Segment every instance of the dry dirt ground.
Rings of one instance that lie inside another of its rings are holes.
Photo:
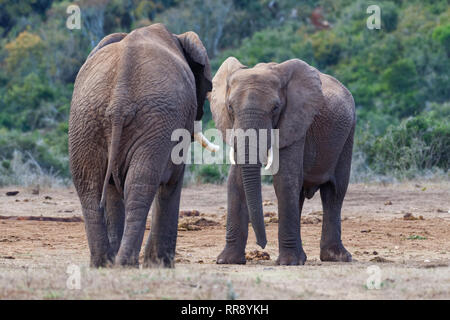
[[[272,186],[263,186],[264,210],[267,223],[268,244],[262,258],[249,260],[245,266],[214,264],[225,242],[226,187],[213,185],[190,186],[183,189],[175,269],[90,269],[88,249],[82,220],[79,201],[73,189],[47,189],[34,195],[31,188],[0,188],[0,299],[252,299],[450,299],[450,182],[433,182],[386,185],[355,184],[350,186],[343,208],[343,242],[354,257],[352,264],[321,262],[319,258],[319,245],[321,229],[321,207],[319,194],[305,204],[302,216],[302,240],[308,260],[304,266],[284,267],[274,265],[278,252],[277,229],[277,202]],[[80,289],[69,289],[67,285],[72,263],[80,267]],[[26,220],[22,216],[75,218],[75,222]],[[251,227],[247,251],[250,259],[252,250],[258,249]],[[20,191],[16,196],[6,196],[6,191]]]

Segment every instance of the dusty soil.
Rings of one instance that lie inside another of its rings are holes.
[[[322,214],[319,194],[305,204],[302,216],[302,240],[308,260],[305,266],[281,267],[274,264],[278,254],[277,203],[272,186],[263,186],[264,209],[267,225],[268,244],[264,252],[256,246],[254,235],[250,232],[247,250],[247,264],[243,266],[231,265],[216,265],[215,260],[225,244],[226,187],[213,185],[191,186],[183,189],[175,269],[90,269],[88,248],[78,199],[73,189],[41,189],[39,194],[33,194],[32,189],[7,187],[0,190],[0,299],[109,299],[113,298],[140,299],[336,299],[423,299],[450,299],[450,182],[432,182],[388,185],[375,185],[355,184],[350,186],[343,208],[343,242],[354,257],[352,264],[321,262],[319,258],[319,246]],[[80,266],[81,289],[68,289],[66,283],[69,276],[67,267],[72,264]],[[373,289],[368,279],[375,280],[372,266],[376,266],[379,289]],[[7,191],[19,191],[18,195],[6,196]],[[149,216],[148,230],[151,224]]]

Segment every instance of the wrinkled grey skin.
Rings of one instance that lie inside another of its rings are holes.
[[[137,266],[149,208],[154,204],[151,232],[145,248],[144,266],[158,265],[173,266],[176,242],[179,204],[184,169],[184,165],[174,165],[170,158],[171,151],[176,142],[171,142],[171,134],[175,129],[184,128],[193,133],[194,120],[202,117],[206,93],[211,90],[211,78],[209,62],[205,48],[195,33],[189,32],[179,35],[173,35],[160,23],[125,34],[113,34],[105,37],[91,53],[77,76],[72,100],[69,124],[69,143],[70,165],[74,183],[81,202],[91,257],[91,266],[97,267],[114,264],[122,266]]]
[[[279,226],[279,256],[276,262],[281,265],[296,265],[305,263],[306,255],[302,247],[300,231],[300,223],[301,211],[306,196],[309,200],[319,188],[323,206],[323,216],[322,235],[320,245],[320,260],[325,261],[351,261],[351,255],[344,247],[341,240],[341,208],[348,184],[350,171],[355,123],[355,110],[354,101],[349,91],[336,79],[319,71],[298,59],[290,60],[280,64],[273,63],[259,64],[253,68],[247,68],[232,56],[224,62],[213,79],[213,90],[210,97],[213,117],[217,127],[224,135],[226,129],[279,129],[279,171],[274,176],[273,182],[278,202]],[[266,243],[261,198],[260,164],[252,165],[245,163],[231,166],[228,181],[228,206],[226,246],[217,259],[218,264],[245,264],[245,249],[248,233],[248,222],[251,221],[259,244],[264,247]]]

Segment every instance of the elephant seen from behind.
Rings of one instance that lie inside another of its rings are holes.
[[[194,134],[194,120],[202,119],[204,99],[211,88],[211,74],[209,60],[203,44],[193,31],[178,35],[171,34],[162,23],[137,29],[128,34],[118,33],[105,37],[90,54],[77,75],[71,105],[69,125],[69,145],[70,167],[74,184],[81,202],[91,257],[91,266],[97,267],[115,264],[121,266],[137,266],[149,208],[153,204],[153,214],[151,232],[145,248],[144,266],[159,265],[172,266],[175,253],[180,195],[183,180],[184,164],[173,164],[170,155],[175,142],[171,140],[172,131],[185,128],[204,145],[208,144],[201,132]]]

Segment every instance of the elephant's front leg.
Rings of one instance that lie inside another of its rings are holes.
[[[170,267],[174,267],[174,260],[176,249],[176,245],[178,226],[179,207],[181,192],[183,182],[184,164],[174,169],[176,170],[170,182],[160,186],[158,193],[155,199],[152,217],[152,221],[151,232],[146,244],[144,256],[144,267],[159,266]]]
[[[228,192],[227,216],[226,239],[226,245],[222,252],[217,259],[217,264],[246,264],[245,254],[245,250],[248,234],[248,229],[249,219],[245,196],[242,183],[241,175],[241,171],[239,167],[235,165],[231,165],[227,184]]]
[[[301,195],[303,179],[302,169],[303,157],[302,148],[297,145],[293,145],[285,149],[280,150],[279,159],[280,164],[278,173],[274,177],[274,186],[278,201],[279,229],[278,227],[279,250],[279,256],[276,262],[281,265],[303,265],[307,258],[302,246],[300,227],[301,206],[304,199]]]

